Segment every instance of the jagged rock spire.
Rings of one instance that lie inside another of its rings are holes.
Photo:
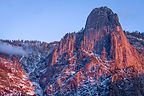
[[[88,16],[85,28],[88,29],[92,28],[97,29],[101,28],[105,26],[109,26],[113,27],[118,26],[120,25],[118,17],[116,13],[113,13],[113,11],[107,7],[99,7],[101,8],[97,8],[93,9],[89,16]]]

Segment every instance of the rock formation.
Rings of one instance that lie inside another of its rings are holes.
[[[34,42],[27,41],[23,42],[24,41],[12,41],[14,42],[7,41],[3,41],[15,46],[20,46],[29,53],[21,59],[17,56],[20,62],[22,67],[26,72],[28,77],[35,87],[35,93],[44,96],[49,96],[54,95],[56,96],[61,95],[70,96],[68,95],[77,96],[75,95],[94,96],[96,95],[101,96],[144,96],[144,91],[143,93],[144,87],[144,61],[143,52],[137,51],[137,49],[130,44],[119,22],[117,14],[113,13],[112,10],[106,7],[102,7],[93,9],[89,16],[88,16],[84,30],[76,33],[69,33],[64,36],[59,42],[53,42],[48,44],[36,41]],[[130,41],[133,39],[129,39]]]
[[[34,90],[34,85],[33,87],[30,81],[27,77],[25,72],[21,67],[20,63],[18,62],[17,58],[13,57],[11,61],[8,57],[2,56],[0,56],[0,96],[33,96],[35,95]]]
[[[83,83],[87,80],[91,84],[95,85],[104,80],[108,80],[106,81],[111,83],[116,82],[119,80],[130,79],[131,75],[134,76],[139,77],[139,75],[143,74],[144,65],[143,58],[137,51],[129,42],[126,37],[119,22],[117,14],[113,13],[112,10],[106,7],[100,7],[102,8],[97,8],[92,11],[88,17],[85,28],[82,32],[69,34],[66,35],[55,48],[54,55],[57,54],[56,56],[52,57],[52,60],[58,61],[54,63],[50,63],[52,68],[57,71],[50,74],[56,74],[60,71],[60,75],[53,75],[52,80],[56,79],[55,80],[56,83],[44,82],[42,82],[44,77],[47,81],[49,76],[49,78],[51,77],[47,74],[49,70],[45,73],[41,79],[40,83],[42,86],[45,85],[49,85],[44,87],[44,89],[47,89],[45,94],[63,94],[70,91],[74,91],[78,92],[80,87],[81,88],[86,85]],[[143,95],[144,93],[141,91],[137,91],[139,94]],[[111,91],[107,91],[106,95],[111,94]],[[132,96],[131,91],[127,91],[131,94]],[[103,58],[99,58],[99,56],[101,57]]]

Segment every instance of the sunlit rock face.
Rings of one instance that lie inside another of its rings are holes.
[[[31,82],[34,87],[35,85],[34,93],[41,96],[71,96],[69,95],[76,96],[110,96],[144,96],[144,75],[143,77],[144,71],[144,63],[143,50],[142,45],[136,45],[133,41],[134,37],[128,35],[129,42],[119,22],[118,17],[112,10],[106,7],[94,8],[87,19],[86,24],[84,29],[76,33],[68,33],[58,42],[47,43],[43,42],[35,41],[2,41],[8,43],[14,46],[19,46],[23,48],[26,52],[26,56],[16,56],[22,67],[25,70],[27,77]]]
[[[85,29],[78,33],[74,33],[68,34],[63,38],[55,48],[52,54],[51,59],[50,66],[46,72],[42,77],[40,81],[41,86],[46,90],[45,94],[50,95],[55,94],[53,95],[58,95],[66,93],[65,95],[72,94],[88,94],[92,95],[96,94],[105,95],[114,95],[110,92],[117,92],[109,89],[110,85],[119,83],[118,81],[125,80],[129,80],[131,83],[131,77],[138,78],[141,74],[143,77],[143,73],[144,65],[143,58],[135,48],[130,44],[125,35],[119,22],[118,17],[112,10],[106,7],[100,7],[102,8],[97,8],[92,11],[88,17],[86,24]],[[138,89],[137,94],[143,95],[144,93]],[[96,88],[94,90],[89,91],[88,87]],[[131,90],[127,88],[127,92],[132,95]],[[112,83],[116,81],[118,83]],[[134,85],[129,87],[135,87]],[[127,94],[123,94],[127,96]]]
[[[17,58],[13,57],[11,61],[9,58],[8,58],[4,56],[0,56],[0,96],[33,96],[35,95],[34,90],[34,85],[33,87],[30,81],[27,77],[25,72],[21,67],[20,63],[19,63]]]

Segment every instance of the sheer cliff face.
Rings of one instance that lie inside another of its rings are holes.
[[[88,17],[85,28],[84,33],[84,39],[82,42],[83,49],[87,50],[91,50],[97,52],[95,53],[99,54],[102,52],[103,48],[105,48],[107,55],[107,59],[110,60],[115,60],[118,64],[115,65],[120,66],[126,64],[124,65],[129,65],[133,63],[133,65],[136,65],[136,63],[140,63],[140,61],[136,59],[139,56],[137,52],[136,53],[136,49],[131,46],[126,37],[119,22],[118,17],[118,16],[109,9],[105,7],[100,7],[102,8],[97,8],[92,11]],[[129,58],[129,60],[124,60],[127,58]]]
[[[84,30],[78,33],[74,33],[68,34],[59,42],[55,48],[55,49],[52,54],[51,59],[52,59],[50,63],[51,68],[48,68],[47,72],[43,75],[40,81],[41,86],[46,90],[46,94],[63,94],[63,93],[81,88],[85,86],[85,82],[89,82],[94,85],[100,82],[102,77],[104,80],[108,80],[108,82],[115,82],[120,79],[121,81],[121,78],[125,78],[129,79],[131,78],[131,74],[133,74],[133,76],[137,76],[144,73],[143,72],[144,66],[143,58],[137,51],[129,42],[126,37],[119,22],[117,14],[113,13],[112,10],[106,7],[100,7],[102,8],[97,8],[93,10],[92,11],[88,17]],[[50,83],[49,79],[50,78],[56,83]],[[52,72],[48,70],[53,69]],[[48,80],[49,82],[44,82]],[[56,74],[58,73],[59,75]],[[54,74],[53,76],[51,75]],[[142,94],[144,93],[139,93]]]

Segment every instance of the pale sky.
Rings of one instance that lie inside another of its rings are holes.
[[[27,40],[38,40],[48,42],[57,41],[61,39],[66,33],[70,33],[74,31],[78,31],[83,27],[85,26],[86,20],[89,14],[92,10],[92,9],[103,6],[106,6],[110,8],[116,13],[118,14],[120,21],[121,24],[124,30],[133,31],[137,30],[141,32],[144,32],[144,0],[0,0],[0,39],[5,39],[16,40],[20,39]]]

